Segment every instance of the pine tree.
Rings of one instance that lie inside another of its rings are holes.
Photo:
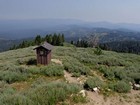
[[[47,42],[51,44],[52,42],[52,35],[51,33],[48,37],[48,38]]]
[[[42,40],[40,35],[37,35],[35,39],[35,44],[39,45],[40,43],[41,45],[41,40]]]
[[[52,45],[56,45],[57,35],[55,32],[52,38]]]
[[[62,41],[62,37],[59,33],[57,36],[56,45],[60,46],[60,44],[61,46],[63,42]]]
[[[80,41],[78,40],[76,44],[77,47],[80,47]]]
[[[10,48],[10,50],[12,50],[16,49],[16,45],[14,43],[13,47]]]
[[[72,42],[71,40],[71,44],[74,44],[73,40]]]
[[[21,45],[21,48],[24,48],[25,46],[25,42],[23,41]]]
[[[62,34],[62,42],[65,42],[64,34]]]
[[[44,40],[48,42],[49,35],[46,35],[44,39],[46,39]]]

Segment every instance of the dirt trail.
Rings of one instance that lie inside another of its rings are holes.
[[[70,83],[74,83],[79,84],[78,80],[74,77],[71,76],[73,75],[65,71],[64,72],[64,76],[67,82],[68,81]]]
[[[106,97],[106,99],[104,99],[104,96],[94,92],[90,91],[88,91],[86,90],[88,101],[89,99],[89,102],[85,104],[77,104],[80,105],[140,105],[140,91],[138,91],[132,90],[131,93],[125,94],[123,95],[125,96],[120,96],[118,95],[114,96]],[[68,83],[71,83],[82,84],[80,83],[81,77],[77,78],[71,76],[73,75],[71,74],[66,71],[64,71],[64,75],[66,80],[70,82]]]
[[[85,104],[76,104],[79,105],[140,105],[140,91],[136,91],[132,90],[131,93],[125,94],[123,95],[125,96],[120,96],[118,95],[110,97],[106,97],[106,99],[104,99],[104,96],[94,92],[90,91],[88,91],[86,90],[88,101],[89,99],[89,102]],[[86,77],[82,76],[78,78],[74,77],[72,77],[72,74],[67,72],[68,71],[64,71],[64,76],[67,82],[68,81],[70,83],[72,83],[81,84],[81,86],[86,79]],[[57,59],[53,59],[52,62],[62,65],[63,65],[61,61]],[[97,76],[99,75],[95,72],[93,72],[95,76]],[[101,80],[105,80],[100,76],[99,76]]]
[[[103,99],[103,97],[97,93],[89,91],[86,90],[87,96],[87,97],[89,101],[89,102],[85,104],[87,105],[105,105],[103,104],[104,103],[100,104],[102,99],[102,102],[104,102]],[[80,78],[81,77],[78,78],[72,77],[72,75],[66,71],[64,71],[64,75],[66,80],[70,82],[68,83],[72,83],[81,84],[80,81],[82,77]],[[95,102],[95,100],[96,100],[96,101]]]

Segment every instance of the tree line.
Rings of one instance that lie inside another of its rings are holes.
[[[99,47],[100,45],[100,49],[101,48],[104,50],[116,51],[117,52],[131,53],[140,54],[140,41],[118,41],[114,42],[110,42],[104,43],[100,43]]]
[[[90,41],[81,39],[82,40],[73,41],[69,42],[77,47],[85,47],[83,48],[92,47],[98,47],[98,45],[95,45],[92,43]]]
[[[79,40],[75,42],[73,41],[71,41],[71,44],[75,45],[77,47],[82,47],[86,48],[90,46],[89,45],[87,41],[83,40]]]
[[[63,46],[63,44],[65,41],[64,34],[59,34],[61,33],[57,34],[55,33],[53,34],[48,34],[44,37],[41,37],[41,35],[37,35],[33,40],[26,41],[28,40],[24,41],[23,41],[18,45],[14,45],[14,46],[9,49],[11,50],[16,49],[23,48],[36,45],[40,45],[42,43],[46,41],[51,44],[55,46]]]
[[[117,41],[111,42],[101,43],[95,44],[91,42],[88,40],[79,40],[77,41],[71,41],[71,44],[75,45],[77,47],[85,47],[83,48],[92,47],[99,48],[100,50],[103,49],[101,50],[106,50],[120,52],[129,53],[140,54],[140,41]]]

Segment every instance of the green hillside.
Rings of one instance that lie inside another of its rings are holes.
[[[0,105],[72,105],[81,103],[85,104],[89,102],[88,97],[83,97],[79,93],[79,91],[84,89],[87,91],[91,91],[95,87],[100,87],[100,94],[104,96],[109,96],[113,94],[126,94],[130,92],[131,87],[129,82],[138,84],[140,81],[140,57],[139,55],[123,53],[119,53],[108,51],[102,51],[101,56],[94,52],[98,49],[90,48],[78,48],[71,46],[73,47],[54,47],[52,55],[52,59],[57,60],[62,62],[62,64],[59,62],[54,62],[53,60],[49,66],[36,65],[36,56],[35,52],[32,47],[21,49],[8,51],[6,52],[0,53]],[[64,70],[71,74],[73,78],[84,78],[83,82],[78,84],[74,83],[70,83],[65,77]],[[135,97],[136,103],[140,103],[139,102],[140,97]]]

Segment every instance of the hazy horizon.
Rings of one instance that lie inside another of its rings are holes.
[[[50,0],[5,0],[1,0],[0,3],[0,20],[24,20],[43,19],[74,19],[91,22],[97,22],[102,21],[114,23],[131,23],[140,24],[140,16],[139,12],[140,8],[139,3],[140,5],[140,0],[134,0],[136,1],[128,0],[103,0],[76,0]]]

